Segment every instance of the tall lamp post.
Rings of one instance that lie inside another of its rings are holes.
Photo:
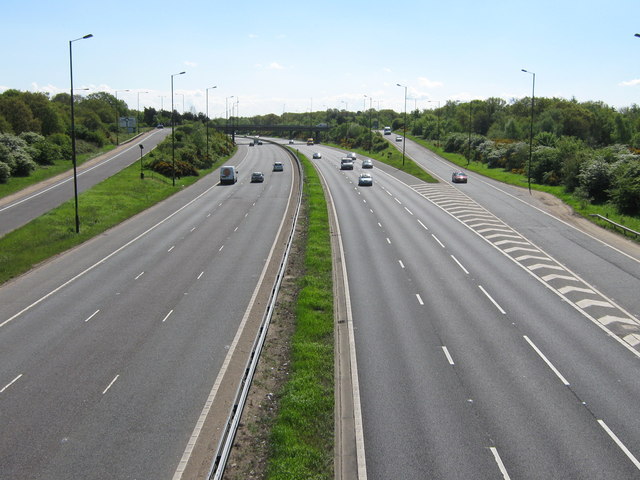
[[[209,158],[209,119],[208,108],[209,104],[208,97],[208,92],[210,89],[214,89],[218,87],[216,86],[212,86],[214,87],[210,87],[206,88],[206,153],[207,161]]]
[[[149,93],[148,91],[140,92],[138,90],[137,95],[137,114],[136,129],[136,133],[139,134],[140,106],[140,101],[139,103],[140,97],[140,93]]]
[[[229,99],[234,98],[233,94],[232,96],[226,97],[225,100],[225,104],[226,124],[226,132],[228,135],[229,131],[229,120],[228,101]]]
[[[397,86],[405,88],[404,89],[404,109],[403,142],[402,157],[402,161],[403,167],[405,164],[405,154],[406,132],[406,119],[407,109],[406,105],[407,99],[407,86],[402,85],[398,83]]]
[[[530,131],[530,146],[529,151],[528,174],[528,190],[531,195],[531,174],[532,152],[532,144],[533,130],[534,108],[535,86],[535,73],[521,68],[522,72],[528,73],[532,75],[532,89],[531,108]]]
[[[428,102],[431,103],[435,103],[437,102],[438,106],[437,119],[437,146],[440,147],[440,133],[439,129],[440,117],[440,100],[436,101],[429,100]]]
[[[174,74],[171,74],[171,113],[172,147],[172,185],[175,186],[175,146],[174,123],[175,125],[174,118],[174,91],[173,93],[174,85],[174,80],[173,80],[175,76],[181,75],[186,73],[185,71]]]
[[[78,193],[77,180],[76,142],[75,133],[74,104],[73,70],[72,63],[72,43],[76,41],[93,37],[92,33],[85,36],[69,41],[69,53],[70,75],[70,97],[71,119],[71,130],[72,152],[73,173],[74,185],[75,213],[75,229],[76,233],[79,233]]]
[[[120,145],[119,144],[119,118],[118,97],[118,92],[127,92],[131,91],[128,89],[124,89],[126,90],[116,90],[115,92],[115,96],[116,118],[116,146]]]

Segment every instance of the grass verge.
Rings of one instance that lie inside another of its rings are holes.
[[[0,284],[27,271],[40,262],[80,244],[172,195],[185,186],[191,185],[217,167],[200,171],[200,177],[184,177],[179,180],[177,187],[173,187],[170,180],[157,174],[147,172],[145,179],[140,180],[140,167],[138,163],[134,164],[79,195],[78,199],[80,224],[80,233],[75,233],[75,201],[72,199],[17,229],[0,238]]]
[[[267,479],[272,480],[297,479],[333,479],[334,409],[334,340],[331,248],[327,206],[319,176],[307,158],[299,154],[305,171],[304,196],[308,213],[306,247],[304,251],[304,275],[298,280],[299,290],[295,309],[297,324],[291,342],[291,365],[289,379],[280,394],[280,407],[271,435],[271,452],[267,468]]]
[[[599,214],[609,219],[636,231],[640,231],[640,218],[621,214],[612,206],[608,204],[596,205],[584,199],[566,192],[563,186],[551,186],[532,183],[531,189],[552,194],[573,208],[575,212],[601,226],[615,230],[615,228],[605,222],[593,219],[589,214]],[[505,183],[521,187],[528,188],[527,178],[520,174],[508,172],[497,168],[490,168],[484,163],[473,161],[467,164],[467,160],[463,155],[446,152],[441,148],[421,138],[407,135],[412,140],[451,162],[460,166],[465,169]]]

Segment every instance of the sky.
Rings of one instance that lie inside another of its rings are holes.
[[[157,1],[24,0],[4,2],[0,19],[0,90],[40,91],[53,95],[70,90],[69,42],[92,33],[92,38],[72,42],[74,88],[79,95],[102,91],[115,94],[133,109],[171,107],[171,78],[174,84],[174,109],[208,114],[211,118],[235,114],[246,116],[335,109],[355,111],[371,108],[404,111],[406,86],[407,110],[434,108],[447,102],[498,97],[508,101],[531,96],[534,76],[521,70],[535,73],[535,97],[557,97],[587,101],[600,101],[618,109],[640,103],[640,37],[640,0],[408,0],[402,1],[324,0],[315,2],[247,0],[240,2],[212,0]]]

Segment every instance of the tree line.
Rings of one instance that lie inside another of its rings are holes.
[[[44,168],[72,158],[71,143],[71,98],[69,93],[59,93],[50,98],[48,94],[40,92],[24,92],[12,89],[0,94],[0,183],[7,183],[11,177],[27,177],[38,168]],[[140,112],[130,109],[124,101],[106,92],[97,92],[86,96],[74,95],[74,119],[77,154],[90,153],[109,145],[116,145],[119,134],[127,133],[118,123],[119,116],[139,119],[138,127],[147,128],[170,123],[172,112],[147,108]],[[210,132],[210,157],[206,155],[206,141],[204,127],[205,115],[174,111],[174,122],[180,125],[176,131],[178,160],[176,164],[177,176],[196,174],[199,168],[208,168],[215,160],[215,156],[227,155],[231,148],[227,138],[214,132]],[[173,162],[166,162],[166,146],[162,146],[150,158],[148,167],[168,176],[172,176]]]
[[[637,105],[616,109],[601,102],[581,102],[559,98],[535,98],[532,106],[531,97],[509,101],[498,98],[460,102],[449,101],[437,108],[425,110],[416,109],[406,114],[406,131],[412,135],[427,140],[449,152],[464,155],[468,162],[477,161],[491,167],[522,175],[524,180],[543,185],[563,186],[566,191],[593,203],[610,203],[621,213],[634,216],[640,215],[640,109]],[[326,140],[350,148],[380,151],[388,147],[388,143],[378,134],[371,136],[370,128],[377,130],[390,125],[395,132],[403,132],[405,115],[391,110],[366,110],[354,112],[334,109],[310,113],[257,116],[246,121],[252,124],[297,124],[308,126],[311,132],[313,124],[326,123],[332,127],[326,135]]]

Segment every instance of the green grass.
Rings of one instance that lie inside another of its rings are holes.
[[[198,179],[212,171],[215,167],[200,172],[200,177],[183,177],[176,182],[176,187],[172,186],[171,180],[151,172],[146,172],[144,181],[140,179],[140,167],[138,162],[107,179],[87,191],[80,194],[78,198],[80,226],[80,234],[75,233],[75,203],[72,199],[39,217],[22,227],[11,232],[0,238],[0,284],[27,271],[42,261],[84,242],[168,197],[183,187],[195,183]]]
[[[552,194],[573,208],[576,213],[606,228],[616,229],[607,223],[593,218],[589,214],[598,214],[636,231],[640,231],[640,218],[621,214],[612,206],[608,204],[599,205],[593,204],[584,199],[566,192],[563,186],[551,186],[532,183],[531,189]],[[417,137],[406,135],[412,140],[451,162],[465,169],[508,184],[528,188],[527,178],[520,174],[508,172],[498,168],[490,168],[484,163],[473,161],[467,164],[467,160],[463,155],[446,152],[432,143]],[[632,236],[630,238],[640,239]]]
[[[303,479],[333,479],[334,425],[334,356],[332,266],[331,247],[326,199],[317,173],[307,158],[299,154],[305,170],[305,204],[308,212],[306,245],[304,256],[305,275],[299,281],[300,289],[295,310],[297,322],[291,345],[291,367],[289,379],[281,393],[280,408],[271,436],[271,455],[268,463],[267,476],[268,480]]]

